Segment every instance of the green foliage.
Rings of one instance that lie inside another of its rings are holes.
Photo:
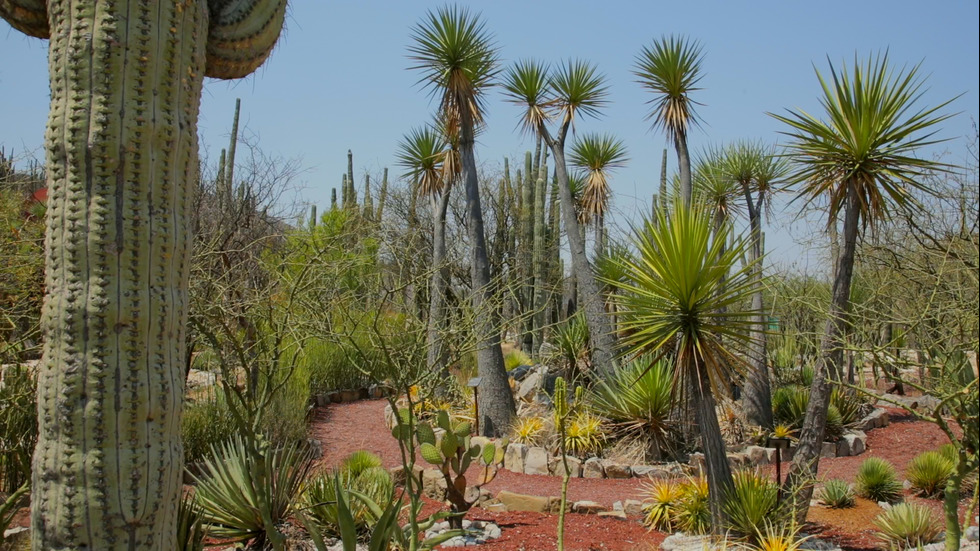
[[[912,487],[921,495],[925,497],[937,497],[944,491],[947,481],[954,472],[955,464],[950,458],[939,451],[928,451],[920,454],[911,460],[906,468],[906,476]]]
[[[829,404],[827,412],[824,436],[824,441],[838,441],[843,435],[844,427],[843,416],[834,404]]]
[[[786,386],[775,389],[772,395],[773,418],[776,423],[785,425],[794,429],[798,429],[802,427],[809,399],[809,390],[801,386]]]
[[[925,545],[936,541],[940,533],[939,524],[934,520],[930,509],[921,505],[909,503],[903,503],[894,506],[882,513],[872,521],[877,530],[877,536],[891,549],[901,549],[920,548]]]
[[[337,390],[359,389],[368,385],[369,379],[364,373],[360,371],[347,355],[343,345],[320,339],[313,339],[307,343],[304,349],[301,363],[309,373],[311,394],[315,396]],[[366,349],[370,349],[369,342],[362,338],[360,344]]]
[[[755,539],[765,527],[765,523],[770,520],[776,505],[778,487],[772,478],[752,469],[735,472],[733,479],[734,486],[730,495],[725,498],[724,507],[732,530],[750,539]]]
[[[0,493],[12,493],[31,479],[31,461],[38,434],[36,396],[36,377],[27,367],[11,366],[6,369],[0,389]]]
[[[214,445],[223,442],[237,431],[236,423],[223,395],[210,393],[205,397],[185,406],[181,422],[181,431],[184,450],[185,463],[196,463],[202,460],[211,450]]]
[[[831,508],[849,508],[855,506],[855,498],[853,489],[846,481],[838,479],[830,479],[825,482],[818,499],[825,505]]]
[[[557,353],[564,366],[569,378],[574,380],[578,373],[577,367],[580,362],[589,358],[589,331],[582,312],[578,312],[554,328],[553,343],[557,349]]]
[[[643,491],[647,497],[644,501],[644,509],[646,513],[644,524],[651,529],[669,533],[673,531],[673,520],[677,513],[676,509],[683,496],[682,485],[673,480],[667,479],[654,479],[643,485]]]
[[[865,401],[863,397],[852,392],[843,391],[840,387],[834,387],[831,396],[831,405],[835,407],[841,416],[841,422],[843,426],[849,426],[860,420],[860,414]]]
[[[44,289],[44,206],[36,202],[28,209],[25,201],[26,195],[14,186],[8,188],[0,186],[0,256],[4,263],[0,276],[0,362],[8,364],[10,356],[15,360],[25,358],[21,355],[38,340],[38,332]]]
[[[518,367],[524,365],[533,365],[533,360],[527,354],[520,350],[515,348],[509,352],[504,356],[505,369],[509,372]]]
[[[710,529],[711,521],[708,486],[707,480],[702,476],[695,478],[691,478],[680,484],[681,496],[677,503],[676,510],[672,520],[674,526],[681,531],[691,534],[704,534]]]
[[[545,422],[541,417],[531,416],[518,418],[511,429],[511,440],[515,442],[532,446],[540,445],[545,435]]]
[[[178,503],[177,520],[177,551],[204,551],[204,540],[207,536],[204,512],[193,496],[184,495]]]
[[[582,457],[599,452],[605,444],[607,436],[603,427],[602,419],[586,411],[582,411],[570,418],[566,424],[566,433],[564,439],[565,448],[571,454]]]
[[[312,464],[310,453],[298,445],[272,447],[262,440],[248,440],[236,435],[224,442],[214,445],[210,454],[204,459],[205,473],[195,479],[197,487],[196,497],[207,517],[210,535],[234,541],[243,541],[254,538],[265,540],[267,530],[286,520],[296,509],[301,490]]]
[[[856,477],[856,490],[858,495],[875,501],[892,503],[898,501],[901,497],[903,489],[901,483],[897,478],[894,467],[886,460],[876,457],[868,457],[859,467]]]
[[[29,482],[25,482],[22,486],[16,489],[0,503],[0,544],[4,543],[4,533],[23,504],[22,501],[28,496],[30,489]]]
[[[673,385],[674,371],[672,366],[666,359],[655,362],[648,356],[642,356],[619,370],[608,380],[599,381],[589,398],[592,409],[599,415],[613,422],[616,429],[623,437],[647,441],[648,460],[661,460],[663,454],[671,449],[674,438],[670,417],[673,400]]]
[[[355,492],[362,494],[375,503],[388,503],[393,498],[394,486],[391,475],[382,465],[380,458],[369,452],[361,450],[354,452],[343,460],[336,471],[323,471],[309,481],[304,497],[307,513],[320,529],[336,535],[342,535],[341,523],[342,519],[337,496],[338,492],[348,497]],[[372,529],[377,519],[372,514],[367,504],[363,500],[344,498],[349,502],[348,509],[356,531],[362,534]]]

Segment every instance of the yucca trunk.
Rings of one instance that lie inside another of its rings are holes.
[[[521,245],[519,262],[521,267],[520,271],[522,282],[522,307],[523,326],[519,340],[523,351],[528,354],[532,354],[533,346],[533,300],[534,296],[533,277],[533,234],[534,198],[534,181],[531,174],[533,170],[532,155],[529,150],[525,156],[525,167],[521,195],[520,223],[521,233],[520,239]]]
[[[743,183],[743,189],[749,210],[750,226],[750,256],[749,261],[752,266],[753,293],[751,300],[751,310],[755,313],[752,320],[754,325],[750,328],[749,361],[749,371],[746,378],[743,406],[747,419],[752,424],[768,428],[773,426],[771,394],[767,356],[767,343],[765,329],[766,317],[764,313],[762,271],[763,242],[761,224],[762,195],[755,203],[747,184]]]
[[[724,501],[734,487],[724,441],[716,413],[716,405],[706,367],[701,359],[692,350],[687,353],[691,366],[689,373],[693,375],[691,388],[697,417],[697,422],[703,446],[709,492],[709,505],[711,513],[711,522],[712,534],[724,536],[728,527],[727,516],[724,510]]]
[[[678,160],[678,166],[680,181],[680,191],[681,197],[685,206],[690,207],[692,202],[693,192],[693,188],[689,154],[686,133],[681,131],[674,134],[675,148]]]
[[[833,385],[832,380],[840,380],[845,345],[844,340],[856,245],[859,227],[860,200],[854,184],[849,182],[845,213],[841,255],[837,261],[830,310],[821,344],[820,357],[816,365],[806,414],[797,449],[783,489],[795,492],[795,508],[797,521],[804,522],[813,490],[812,481],[816,477]]]
[[[540,361],[539,354],[540,348],[543,342],[545,321],[546,295],[546,282],[547,264],[545,249],[545,201],[547,170],[547,150],[542,153],[535,182],[533,218],[533,276],[534,280],[533,307],[532,355]]]
[[[497,308],[491,303],[493,294],[480,195],[474,151],[473,121],[470,115],[464,111],[459,142],[462,170],[462,179],[465,187],[467,228],[471,251],[472,306],[475,319],[478,373],[481,378],[478,407],[480,415],[479,423],[481,434],[489,436],[500,436],[508,430],[517,410],[511,391],[500,345],[501,331]]]
[[[593,363],[602,376],[610,376],[614,368],[614,338],[610,321],[604,310],[604,303],[591,266],[586,255],[584,237],[577,219],[574,202],[569,184],[569,179],[566,169],[566,162],[561,145],[556,143],[552,148],[556,173],[559,183],[559,191],[561,202],[560,208],[565,227],[565,232],[568,239],[573,272],[576,278],[578,289],[578,307],[583,310],[589,333],[590,343],[592,350]]]
[[[446,219],[450,195],[450,191],[447,187],[439,197],[431,196],[431,204],[433,215],[433,236],[432,269],[430,283],[428,333],[428,344],[427,348],[429,369],[441,373],[442,381],[448,381],[449,374],[444,345],[444,338],[446,327],[446,316],[445,301],[449,280],[449,268],[446,264]]]
[[[49,190],[46,245],[46,295],[42,323],[46,341],[38,381],[39,438],[35,454],[32,494],[33,549],[173,549],[176,507],[182,480],[183,455],[179,425],[182,397],[189,254],[188,213],[190,193],[198,174],[197,120],[204,72],[208,18],[204,2],[147,4],[132,2],[51,2],[48,7],[51,40],[49,50],[51,105],[46,136],[47,183]]]

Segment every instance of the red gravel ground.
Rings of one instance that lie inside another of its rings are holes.
[[[383,399],[331,405],[317,410],[311,428],[311,436],[323,444],[321,465],[334,466],[350,453],[359,449],[366,449],[379,455],[389,468],[400,464],[398,445],[384,425],[383,412],[386,403]],[[922,451],[934,449],[948,441],[945,436],[935,425],[916,420],[902,410],[889,408],[891,425],[868,433],[868,451],[860,456],[820,460],[819,479],[839,478],[852,482],[859,466],[866,458],[874,455],[890,461],[901,476],[909,460]],[[665,536],[656,532],[647,532],[637,519],[621,521],[588,515],[569,514],[566,518],[566,547],[571,550],[597,550],[626,551],[656,549]],[[520,512],[494,513],[474,508],[466,518],[495,521],[502,527],[502,537],[480,548],[490,551],[530,551],[555,549],[557,515]],[[863,500],[857,508],[838,511],[812,507],[807,530],[819,537],[833,539],[850,551],[880,548],[869,521],[881,511],[877,504]],[[642,498],[642,481],[637,479],[617,480],[571,479],[569,489],[569,501],[592,500],[609,507],[616,501]],[[502,490],[542,496],[560,496],[561,478],[522,474],[501,470],[494,481],[485,486],[495,494]],[[942,505],[940,501],[907,496],[907,500],[927,505],[935,511],[937,519],[941,519]],[[964,501],[961,505],[961,516],[966,513]],[[783,463],[784,476],[789,464]]]

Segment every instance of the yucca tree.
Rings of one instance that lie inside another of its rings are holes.
[[[846,315],[848,311],[856,243],[862,230],[888,218],[893,209],[906,208],[914,203],[912,190],[929,191],[923,184],[927,171],[948,168],[943,164],[914,156],[917,149],[940,142],[934,138],[934,126],[953,115],[939,113],[952,99],[933,107],[918,108],[923,82],[918,73],[920,65],[896,70],[889,66],[887,53],[870,56],[864,62],[855,58],[853,68],[843,64],[839,70],[831,63],[829,80],[816,70],[823,94],[820,99],[824,117],[820,118],[801,110],[789,110],[784,114],[769,114],[789,127],[783,133],[791,139],[787,151],[793,163],[789,180],[799,186],[798,194],[806,203],[829,198],[829,219],[833,224],[843,210],[842,246],[837,260],[829,313],[821,343],[806,415],[797,450],[786,483],[787,487],[798,486],[816,474],[832,387],[831,379],[839,380],[843,361]],[[798,519],[805,518],[813,487],[808,485],[796,503]]]
[[[461,179],[465,189],[467,228],[471,245],[472,299],[478,343],[477,357],[478,371],[482,381],[479,388],[480,428],[486,434],[496,436],[506,432],[516,411],[505,368],[500,343],[499,310],[486,304],[493,294],[474,150],[476,128],[484,124],[485,92],[491,86],[498,72],[498,55],[490,35],[480,17],[459,6],[447,6],[430,13],[412,30],[413,44],[409,46],[409,57],[414,64],[411,69],[421,72],[420,82],[439,100],[438,116],[445,126],[445,134],[457,141],[460,158]]]
[[[621,293],[614,296],[619,306],[625,351],[630,355],[651,354],[653,358],[671,357],[675,359],[675,393],[691,392],[704,449],[711,500],[712,525],[716,533],[722,533],[726,525],[723,503],[733,484],[724,444],[715,409],[715,394],[726,394],[744,362],[742,355],[747,345],[746,330],[753,325],[754,312],[743,308],[751,289],[752,265],[738,266],[746,245],[741,238],[734,239],[732,248],[725,247],[732,231],[727,227],[717,233],[713,229],[713,213],[699,205],[685,206],[677,200],[669,217],[660,210],[656,220],[648,220],[634,232],[633,241],[636,254],[612,260],[619,264],[625,281],[605,280],[607,284],[617,286]]]
[[[583,309],[589,332],[594,365],[604,376],[613,373],[615,358],[615,345],[611,324],[604,311],[604,303],[585,249],[585,237],[581,230],[571,186],[565,151],[566,140],[570,129],[580,116],[597,116],[600,110],[607,102],[607,89],[603,78],[592,64],[582,61],[570,60],[559,65],[553,70],[545,64],[532,60],[517,62],[505,75],[503,86],[507,100],[522,107],[521,125],[524,131],[541,137],[552,152],[559,189],[562,217],[569,244],[573,272],[579,291],[579,307]],[[551,121],[559,123],[554,135],[549,128]]]
[[[693,172],[693,197],[695,202],[712,212],[714,231],[719,231],[733,220],[741,211],[743,207],[743,200],[742,191],[726,169],[725,162],[725,149],[712,147],[703,151],[695,160]]]
[[[595,227],[595,254],[597,258],[605,253],[605,245],[604,220],[609,208],[609,200],[611,192],[608,180],[609,172],[614,169],[623,167],[628,161],[627,149],[622,141],[610,135],[602,135],[591,133],[580,137],[573,143],[569,159],[573,167],[584,173],[585,185],[582,203],[584,212],[592,220]]]
[[[430,297],[427,342],[428,346],[428,364],[430,369],[442,372],[446,381],[448,372],[442,339],[446,319],[445,297],[449,281],[448,268],[445,264],[446,258],[446,243],[445,239],[446,219],[452,185],[458,177],[457,164],[453,162],[457,156],[442,132],[430,126],[414,129],[399,142],[396,157],[398,164],[405,169],[404,175],[417,181],[416,193],[429,199],[432,211],[433,229],[432,272],[430,278]]]
[[[724,154],[725,171],[737,186],[743,197],[749,220],[750,232],[749,259],[757,264],[754,276],[755,288],[752,297],[752,307],[759,315],[757,327],[753,331],[752,346],[750,352],[750,368],[747,376],[743,404],[747,419],[754,424],[769,428],[773,424],[767,354],[763,298],[763,258],[762,220],[769,210],[776,187],[785,178],[787,170],[786,159],[778,155],[775,149],[758,142],[740,141],[728,147]]]
[[[689,128],[698,122],[694,106],[698,104],[688,96],[692,92],[700,89],[696,87],[702,76],[703,51],[701,44],[683,37],[668,36],[658,39],[650,46],[644,47],[635,60],[634,73],[641,85],[656,96],[650,102],[653,106],[647,118],[653,121],[653,125],[664,130],[669,140],[673,141],[678,160],[681,196],[685,205],[691,205],[693,190],[691,165],[687,142]]]

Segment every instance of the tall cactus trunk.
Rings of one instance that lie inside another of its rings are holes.
[[[561,259],[561,226],[559,193],[557,176],[555,172],[552,182],[549,199],[548,232],[547,250],[548,264],[549,302],[550,317],[549,322],[553,324],[558,322],[562,319],[561,312],[561,283],[563,276],[563,269]]]
[[[383,171],[383,175],[381,187],[379,193],[378,204],[375,219],[380,222],[384,213],[384,209],[388,193],[388,169],[386,166]]]
[[[431,205],[433,213],[433,237],[432,268],[430,284],[430,297],[427,343],[428,363],[430,370],[440,372],[442,381],[449,381],[449,373],[443,341],[446,328],[446,316],[445,301],[450,277],[449,268],[446,262],[446,244],[445,239],[446,219],[450,196],[450,191],[447,187],[439,197],[431,196]]]
[[[534,282],[533,307],[532,356],[537,356],[543,341],[545,320],[546,291],[545,224],[545,199],[547,175],[547,150],[542,153],[535,183],[534,198],[533,229],[533,274]]]
[[[348,189],[348,202],[346,206],[350,208],[357,208],[357,197],[353,174],[353,160],[352,151],[349,149],[347,153],[347,180],[346,178]]]
[[[365,173],[363,203],[363,217],[367,220],[372,220],[374,212],[373,201],[370,186],[370,175]]]
[[[521,247],[520,270],[523,288],[522,297],[522,307],[523,328],[521,342],[521,347],[524,352],[530,354],[533,348],[533,320],[531,316],[533,312],[533,229],[534,205],[534,181],[532,175],[533,168],[532,161],[532,155],[529,150],[525,156],[525,167],[522,187],[521,232]]]
[[[75,3],[49,2],[51,107],[46,136],[48,202],[46,248],[46,293],[42,324],[46,340],[38,380],[39,436],[34,458],[32,490],[33,549],[175,549],[176,506],[181,487],[183,455],[179,424],[183,393],[189,263],[189,200],[198,175],[197,120],[205,66],[206,3],[159,3],[153,8],[132,2]]]

